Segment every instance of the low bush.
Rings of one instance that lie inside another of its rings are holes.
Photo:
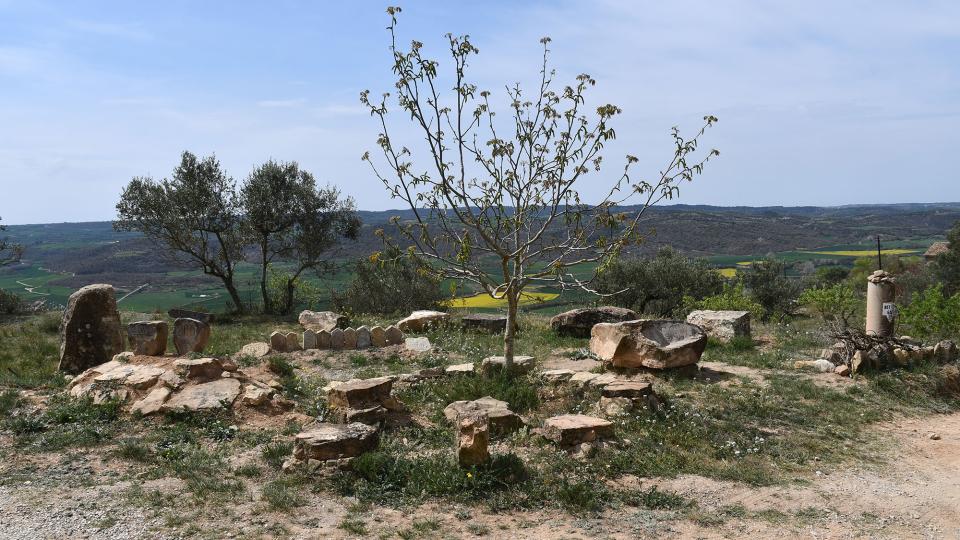
[[[727,310],[738,311],[747,311],[751,313],[752,320],[760,321],[765,313],[763,306],[753,300],[745,293],[742,285],[738,283],[729,283],[724,285],[720,293],[697,300],[689,296],[685,297],[684,302],[687,312],[695,310],[708,310],[723,311]]]
[[[826,322],[838,325],[842,329],[848,328],[864,310],[863,302],[855,290],[844,283],[839,283],[829,286],[825,286],[808,289],[801,294],[798,300],[800,304],[812,309],[818,316]]]
[[[417,309],[437,309],[445,298],[440,286],[440,282],[429,273],[422,270],[410,259],[394,249],[384,254],[376,254],[369,259],[356,262],[353,267],[354,278],[343,292],[331,292],[332,302],[338,311],[354,314],[405,314]]]
[[[960,293],[948,297],[944,293],[944,288],[940,283],[914,295],[910,303],[901,310],[900,323],[903,329],[913,337],[927,340],[950,339],[960,339]]]
[[[802,285],[798,281],[792,280],[786,275],[786,264],[782,261],[772,258],[768,258],[761,261],[756,261],[745,270],[738,272],[741,282],[748,292],[751,299],[763,308],[761,320],[768,321],[775,318],[781,319],[794,315],[796,300],[801,293]]]

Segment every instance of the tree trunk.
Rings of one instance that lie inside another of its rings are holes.
[[[271,314],[273,311],[267,288],[267,278],[268,264],[266,252],[268,250],[265,243],[261,245],[261,275],[260,286],[264,313]]]
[[[288,314],[292,313],[293,309],[294,296],[295,292],[295,283],[297,278],[294,277],[287,280],[284,301],[283,313]]]
[[[237,313],[242,314],[245,312],[244,306],[239,293],[233,282],[232,277],[221,277],[222,280],[235,306]]]
[[[505,361],[504,370],[511,373],[513,369],[514,353],[515,337],[517,325],[517,315],[519,299],[519,293],[509,289],[507,293],[508,306],[506,326],[504,334],[504,353]]]

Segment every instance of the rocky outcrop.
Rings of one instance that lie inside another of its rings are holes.
[[[169,411],[197,411],[223,409],[230,408],[241,392],[241,383],[235,378],[222,378],[213,381],[191,386],[187,386],[167,400],[161,409]]]
[[[472,413],[482,413],[488,417],[490,428],[497,433],[507,433],[515,431],[524,425],[521,417],[509,409],[509,403],[498,400],[490,396],[471,401],[455,401],[446,406],[443,413],[447,420],[455,423],[459,417]]]
[[[600,358],[611,363],[614,367],[664,369],[691,365],[698,362],[707,344],[707,335],[700,327],[683,321],[643,319],[618,323],[601,323],[594,326],[590,343],[590,350]]]
[[[181,318],[174,321],[173,341],[178,355],[184,355],[194,352],[203,352],[210,338],[210,326],[206,323],[195,319],[185,318]]]
[[[315,332],[325,331],[329,332],[336,328],[346,328],[349,323],[349,319],[347,316],[330,311],[315,312],[309,310],[305,310],[300,313],[298,320],[299,324],[306,330],[311,330]]]
[[[105,284],[97,284],[83,287],[70,295],[62,320],[60,330],[60,353],[59,370],[69,373],[75,374],[108,361],[123,350],[123,337],[113,286]]]
[[[608,420],[577,414],[569,414],[549,418],[545,421],[541,432],[544,437],[563,447],[567,447],[606,438],[613,437],[613,424]]]
[[[751,316],[749,311],[722,311],[698,310],[690,313],[687,317],[687,322],[701,327],[708,336],[724,343],[728,343],[737,338],[749,339],[751,335]]]
[[[130,348],[134,354],[139,355],[162,356],[166,351],[168,334],[168,324],[164,321],[142,321],[131,323],[127,325],[127,329],[128,341]]]
[[[428,310],[419,310],[413,312],[407,317],[398,322],[396,326],[403,332],[422,332],[430,328],[448,323],[450,318],[449,314],[443,312]]]
[[[356,379],[344,382],[331,383],[327,392],[327,402],[335,419],[344,422],[361,422],[367,424],[376,424],[383,420],[389,411],[401,411],[406,409],[401,402],[391,395],[393,380],[389,376],[369,379]]]
[[[550,325],[554,332],[562,336],[590,338],[592,327],[599,323],[610,323],[627,321],[637,319],[637,315],[634,311],[619,307],[606,306],[602,307],[576,309],[561,313],[551,318]]]
[[[360,423],[353,423],[345,425],[320,423],[296,435],[295,439],[293,456],[296,461],[318,460],[322,461],[355,457],[376,447],[378,440],[377,430],[373,427]]]

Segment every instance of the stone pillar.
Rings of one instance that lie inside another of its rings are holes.
[[[895,281],[892,275],[882,270],[878,270],[868,277],[867,300],[866,333],[870,335],[883,336],[893,336],[897,314],[897,308],[894,302],[896,292]]]
[[[457,420],[457,453],[460,466],[465,467],[475,466],[487,462],[490,458],[488,449],[489,437],[489,415],[483,412],[476,412],[472,411],[459,416]]]

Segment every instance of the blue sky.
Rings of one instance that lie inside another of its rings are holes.
[[[588,198],[614,178],[625,153],[641,157],[637,171],[649,176],[657,172],[670,152],[669,127],[694,130],[706,113],[721,118],[705,143],[721,150],[720,159],[695,183],[685,187],[678,202],[725,205],[828,205],[862,203],[959,201],[960,183],[955,165],[960,97],[960,2],[762,2],[758,1],[640,2],[607,0],[595,2],[404,2],[399,32],[403,40],[419,39],[442,60],[445,32],[469,33],[481,52],[471,68],[479,85],[502,97],[505,83],[531,83],[538,69],[539,37],[549,34],[558,80],[565,82],[585,71],[599,81],[590,104],[614,102],[625,111],[616,121],[617,142],[607,147],[607,175],[594,177],[581,189]],[[121,189],[134,175],[168,176],[184,148],[200,154],[214,153],[238,181],[264,159],[297,160],[322,181],[337,184],[365,210],[398,207],[358,157],[373,145],[378,128],[359,106],[358,95],[363,88],[378,92],[391,88],[384,2],[32,2],[0,0],[0,215],[7,224],[111,219]]]

